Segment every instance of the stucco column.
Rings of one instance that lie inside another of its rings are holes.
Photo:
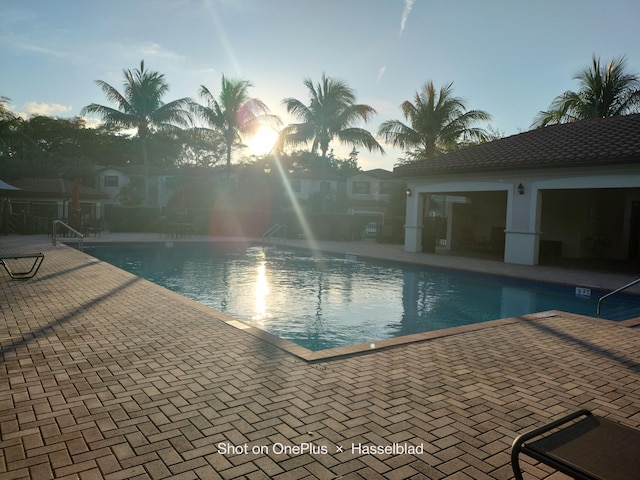
[[[422,251],[422,232],[423,226],[422,222],[423,210],[423,206],[422,195],[414,192],[412,195],[407,197],[406,219],[405,226],[405,244],[404,248],[406,252],[416,253]]]
[[[513,188],[508,191],[507,222],[505,233],[505,250],[504,259],[505,263],[510,263],[526,265],[538,265],[539,255],[541,204],[541,195],[539,190],[533,188],[530,184],[522,182],[521,184],[514,184]],[[524,192],[520,193],[517,185],[522,185]]]
[[[61,219],[65,217],[65,200],[58,200],[56,201],[57,209],[57,219]]]

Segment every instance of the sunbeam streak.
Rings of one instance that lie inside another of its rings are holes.
[[[291,201],[297,218],[305,236],[314,255],[318,255],[320,251],[318,244],[309,225],[302,209],[294,193],[287,175],[283,168],[278,154],[274,154],[274,157],[278,172],[285,188],[285,191]]]

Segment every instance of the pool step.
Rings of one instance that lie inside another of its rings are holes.
[[[603,305],[601,313],[601,318],[618,321],[625,320],[633,318],[640,317],[640,305],[633,304],[631,305],[621,305]]]

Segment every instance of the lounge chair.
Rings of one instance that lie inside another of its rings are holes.
[[[513,443],[511,451],[511,463],[516,480],[523,480],[522,472],[519,463],[519,454],[525,454],[559,471],[576,479],[589,480],[637,480],[640,476],[640,431],[619,424],[610,420],[594,415],[588,410],[583,409],[518,436]]]
[[[5,269],[12,279],[26,279],[31,278],[36,275],[44,258],[44,253],[29,253],[27,254],[0,254],[0,263]],[[30,268],[26,270],[17,271],[11,268],[8,262],[9,260],[13,261],[16,260],[22,265],[30,263],[23,261],[33,259],[33,261]]]

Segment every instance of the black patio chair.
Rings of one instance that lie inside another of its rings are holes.
[[[458,247],[462,250],[470,250],[475,251],[482,250],[486,250],[490,245],[484,238],[480,239],[477,239],[470,227],[462,227],[460,230],[460,235],[458,239]]]
[[[0,263],[5,269],[12,279],[26,279],[31,278],[36,275],[44,258],[44,253],[28,253],[26,254],[0,254]],[[25,270],[16,271],[15,268],[11,268],[8,262],[9,260],[13,261],[17,261],[19,265],[26,265],[31,264],[31,267]],[[33,260],[33,262],[28,262],[28,260]]]
[[[640,431],[619,424],[610,420],[594,415],[588,410],[582,409],[519,436],[514,440],[511,451],[511,463],[516,480],[523,480],[522,472],[519,463],[519,454],[525,454],[573,478],[583,480],[636,480],[640,478]]]

